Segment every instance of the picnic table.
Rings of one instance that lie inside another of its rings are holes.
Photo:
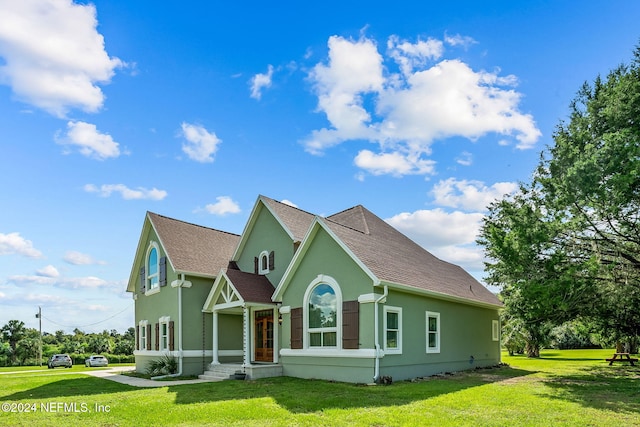
[[[635,362],[639,361],[638,360],[637,358],[631,358],[629,353],[614,353],[613,358],[607,358],[606,361],[608,361],[610,366],[613,365],[613,362],[628,362],[632,365],[630,366],[635,366]]]

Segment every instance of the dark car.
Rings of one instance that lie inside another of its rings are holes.
[[[54,354],[49,359],[47,364],[49,369],[57,367],[61,367],[72,368],[72,360],[68,354]]]

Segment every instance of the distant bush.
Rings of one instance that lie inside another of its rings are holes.
[[[585,326],[577,322],[567,322],[552,329],[551,334],[551,341],[553,348],[560,349],[581,349],[600,348],[600,345],[594,343],[588,330]]]

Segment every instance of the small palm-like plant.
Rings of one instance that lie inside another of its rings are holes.
[[[178,362],[177,358],[171,355],[167,354],[159,358],[151,361],[148,365],[146,369],[146,373],[151,376],[157,376],[177,373],[178,369]]]

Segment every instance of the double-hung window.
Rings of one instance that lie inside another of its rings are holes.
[[[426,353],[440,353],[440,332],[441,328],[440,323],[440,313],[426,311]]]
[[[402,308],[398,307],[384,306],[384,315],[385,343],[384,348],[385,354],[402,354]]]
[[[167,317],[161,317],[159,320],[159,349],[162,351],[169,351],[169,323],[170,319],[167,315]]]

